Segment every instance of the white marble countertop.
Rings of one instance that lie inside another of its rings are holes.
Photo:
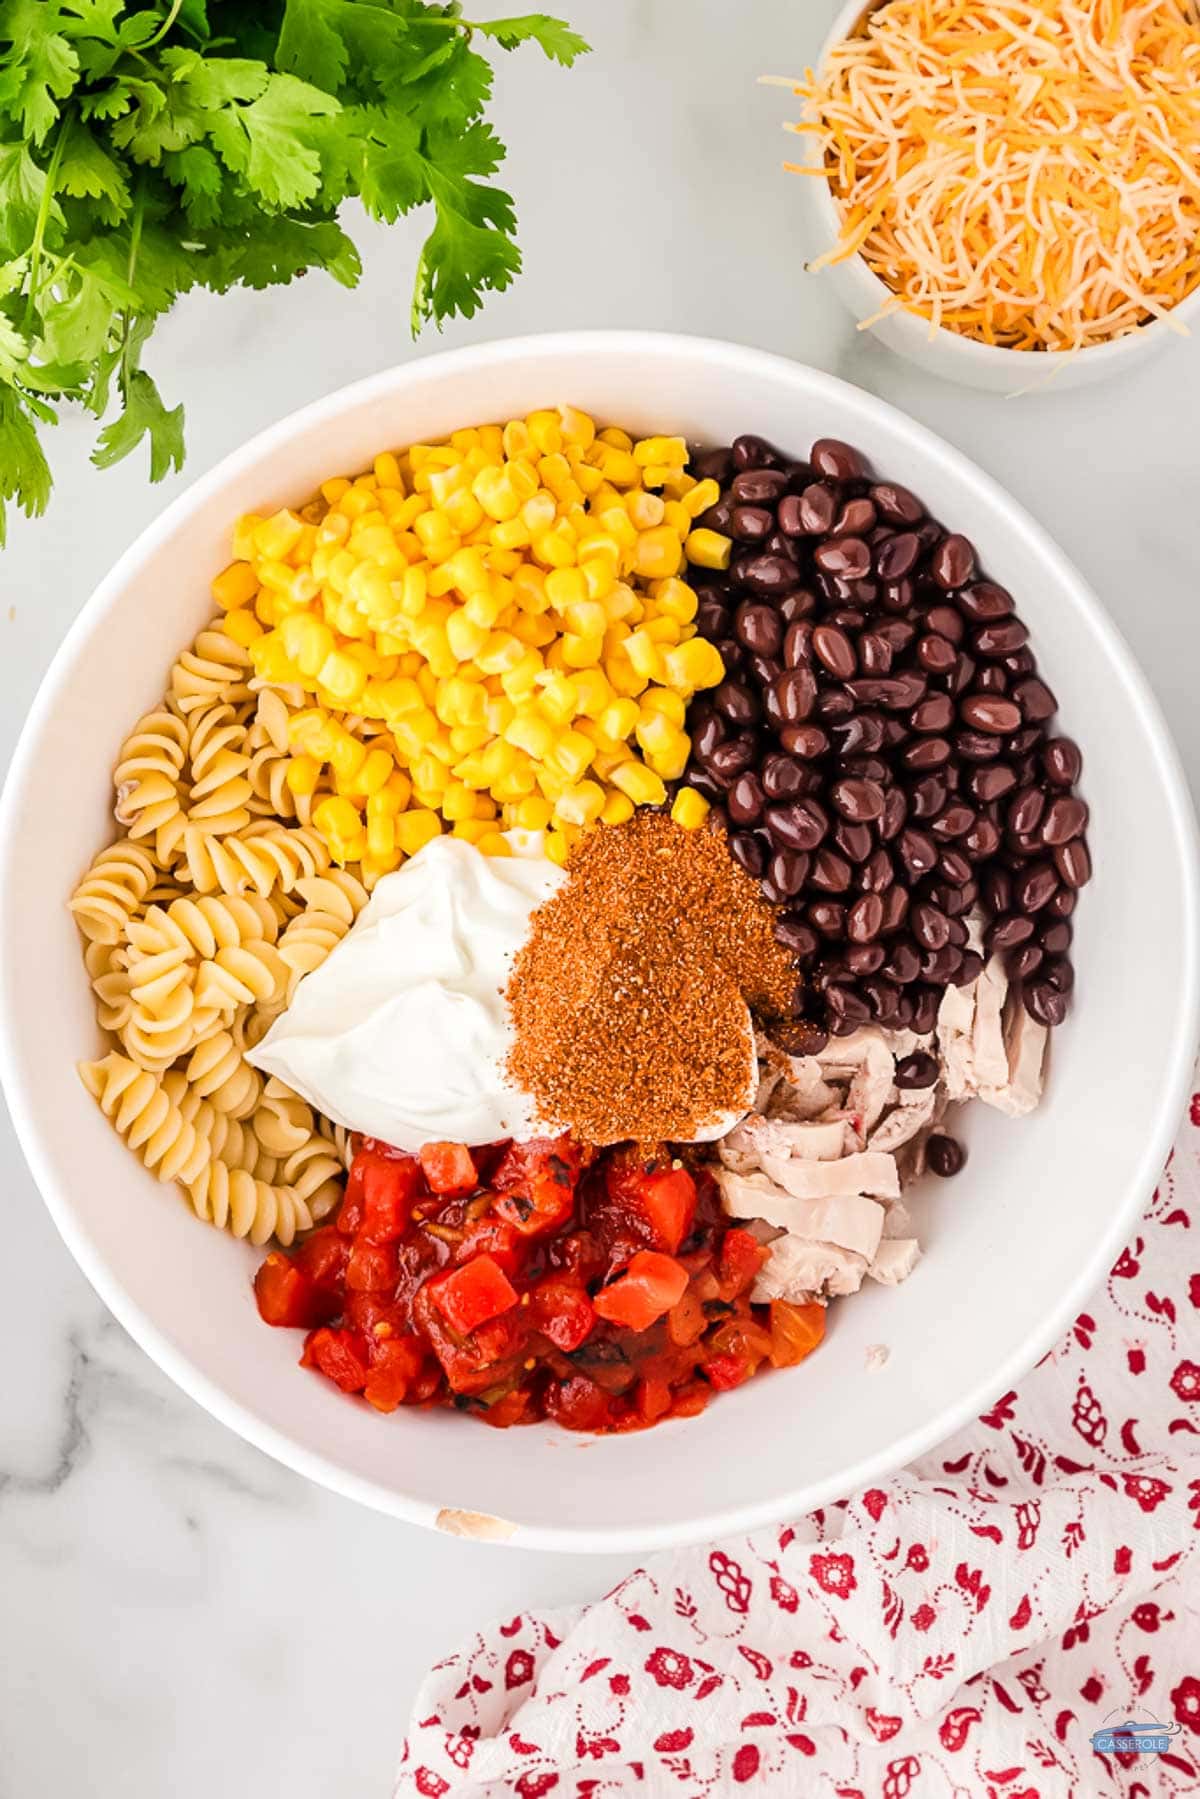
[[[569,1603],[605,1589],[627,1566],[616,1558],[549,1558],[435,1538],[320,1492],[239,1441],[172,1387],[105,1312],[57,1238],[5,1123],[0,1146],[5,1218],[0,1400],[0,1794],[27,1799],[84,1791],[98,1799],[202,1799],[287,1792],[291,1799],[384,1795],[418,1674],[476,1623],[529,1604]],[[477,319],[444,332],[446,345],[553,327],[634,325],[726,336],[804,359],[879,393],[936,429],[998,477],[1048,526],[1090,579],[1133,645],[1167,713],[1194,784],[1200,783],[1200,710],[1194,703],[1200,345],[1183,344],[1122,385],[1011,401],[972,394],[923,377],[858,335],[820,284],[803,278],[793,238],[793,190],[778,169],[786,95],[753,86],[759,72],[798,72],[815,51],[834,7],[826,0],[557,0],[595,45],[595,55],[567,75],[528,51],[502,65],[495,110],[521,215],[524,276]],[[188,402],[187,476],[151,490],[138,457],[105,475],[89,468],[89,425],[72,419],[54,437],[55,498],[48,519],[16,523],[0,562],[0,756],[6,762],[35,688],[67,626],[109,564],[177,489],[261,427],[308,400],[415,353],[405,321],[418,226],[360,231],[367,273],[354,295],[315,275],[290,291],[188,299],[156,334],[147,361],[169,399]]]

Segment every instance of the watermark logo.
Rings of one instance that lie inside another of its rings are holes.
[[[1109,1721],[1120,1718],[1120,1713],[1110,1713],[1103,1726],[1091,1735],[1091,1746],[1096,1753],[1133,1756],[1163,1753],[1170,1748],[1173,1739],[1183,1729],[1180,1723],[1161,1724],[1152,1718],[1140,1721],[1127,1719],[1120,1722]]]

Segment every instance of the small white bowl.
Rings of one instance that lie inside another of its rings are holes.
[[[84,607],[51,668],[26,723],[0,810],[0,1070],[17,1132],[44,1199],[83,1271],[145,1351],[195,1399],[257,1446],[334,1490],[414,1522],[557,1549],[638,1552],[778,1521],[849,1492],[936,1444],[1014,1382],[1061,1333],[1114,1258],[1154,1186],[1187,1093],[1197,1025],[1198,887],[1194,823],[1177,760],[1153,697],[1107,615],[1042,529],[966,458],[889,406],[821,372],[732,344],[638,333],[587,332],[503,342],[414,361],[330,396],[266,431],[196,482],[133,545]],[[259,1322],[249,1284],[261,1254],[198,1222],[173,1188],[157,1185],[119,1141],[76,1077],[74,1062],[101,1049],[67,897],[90,856],[112,833],[110,766],[124,734],[161,695],[170,663],[210,614],[209,581],[228,559],[229,528],[238,514],[302,500],[328,474],[362,469],[378,450],[564,401],[640,431],[667,430],[710,444],[751,429],[799,451],[823,434],[847,439],[976,543],[985,569],[1015,592],[1068,730],[1083,745],[1095,875],[1077,911],[1078,988],[1072,1016],[1056,1036],[1048,1100],[1019,1124],[976,1106],[964,1119],[972,1159],[954,1183],[927,1182],[913,1197],[925,1257],[903,1287],[872,1289],[831,1307],[828,1340],[807,1363],[717,1398],[702,1417],[626,1437],[592,1440],[543,1425],[496,1433],[449,1412],[378,1415],[296,1366],[300,1336]]]
[[[1022,351],[988,345],[945,327],[935,327],[914,312],[898,309],[876,316],[894,294],[859,254],[819,270],[816,277],[828,282],[858,323],[876,321],[865,328],[883,344],[929,373],[977,389],[1009,395],[1051,387],[1060,390],[1092,384],[1145,364],[1200,319],[1200,287],[1192,291],[1174,310],[1170,319],[1157,320],[1121,337],[1077,351]],[[793,178],[800,191],[803,249],[808,263],[835,247],[841,232],[841,216],[828,181],[806,174]],[[857,25],[884,0],[847,0],[822,45],[817,67],[823,67],[833,47],[855,32]]]

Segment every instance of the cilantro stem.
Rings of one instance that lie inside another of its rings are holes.
[[[139,177],[136,185],[134,207],[131,223],[129,253],[127,261],[126,284],[132,287],[138,259],[145,207],[145,182]],[[132,343],[132,314],[127,308],[122,315],[121,358],[121,380],[122,390],[127,396],[131,373],[130,362]]]
[[[147,42],[142,48],[149,49],[159,44],[168,33],[176,21],[182,8],[183,0],[172,0],[169,12],[159,30]]]
[[[26,335],[30,333],[34,320],[44,244],[58,174],[71,124],[71,114],[64,113],[52,152],[40,201],[30,248],[30,260],[23,328]]]

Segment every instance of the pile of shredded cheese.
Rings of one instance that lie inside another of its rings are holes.
[[[823,71],[793,88],[808,100],[808,118],[791,129],[815,133],[824,153],[818,167],[787,167],[829,180],[844,223],[838,242],[814,267],[860,254],[896,297],[882,311],[903,307],[984,343],[1033,350],[1074,350],[1118,337],[1170,312],[1200,281],[1200,25],[1193,0],[889,0],[868,16],[860,33],[837,44]]]

